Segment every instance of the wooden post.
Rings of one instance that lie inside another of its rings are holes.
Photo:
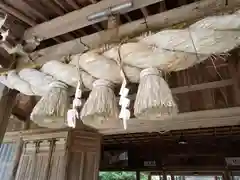
[[[70,180],[97,180],[99,175],[99,168],[101,149],[101,135],[95,132],[91,132],[76,130],[75,130],[70,133],[69,139],[68,137],[69,143],[69,147],[68,151],[69,155],[67,174],[67,179]]]
[[[136,180],[141,180],[140,177],[141,179],[140,175],[140,171],[136,171]]]
[[[234,98],[236,105],[240,106],[240,83],[239,79],[240,71],[240,63],[238,61],[239,57],[238,57],[237,53],[233,53],[233,55],[229,58],[228,62],[229,66],[228,65],[230,74],[231,75],[234,81],[233,90]]]
[[[17,91],[13,90],[11,90],[6,87],[2,84],[0,84],[0,145],[2,141],[6,131],[8,123],[12,110],[13,106],[14,106],[15,98],[17,94]]]
[[[165,171],[163,171],[163,180],[167,180],[167,176]]]
[[[228,170],[227,169],[224,173],[224,180],[231,180],[231,178]]]
[[[148,176],[148,180],[151,180],[151,173],[149,173]]]

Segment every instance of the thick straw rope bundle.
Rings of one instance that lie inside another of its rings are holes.
[[[92,50],[83,54],[74,55],[70,57],[71,62],[68,64],[61,63],[57,61],[51,61],[45,64],[40,71],[36,70],[28,70],[24,69],[20,72],[10,71],[7,76],[0,76],[0,82],[11,88],[16,89],[25,94],[30,95],[46,96],[47,92],[51,89],[51,85],[54,81],[58,80],[71,87],[76,87],[79,76],[86,89],[95,89],[92,85],[96,79],[104,79],[116,84],[120,84],[122,80],[120,73],[119,56],[123,65],[123,69],[127,77],[130,82],[139,82],[139,77],[141,69],[156,68],[162,71],[167,72],[183,70],[203,61],[214,54],[218,55],[229,51],[239,46],[240,42],[240,15],[238,11],[237,13],[230,15],[208,17],[192,25],[188,28],[179,30],[166,30],[137,39],[136,42],[130,42],[119,45],[113,45],[105,50]],[[139,107],[135,102],[135,113],[138,114]],[[164,84],[164,89],[170,94],[169,88]],[[151,110],[153,104],[147,106]],[[152,85],[158,82],[156,78]],[[80,66],[81,72],[77,71]],[[142,89],[140,83],[139,91]],[[90,112],[92,110],[86,110]]]
[[[66,127],[66,119],[67,111],[69,107],[70,103],[67,88],[69,87],[65,84],[58,81],[56,81],[51,84],[50,85],[51,89],[44,95],[36,105],[33,110],[31,114],[31,118],[34,122],[43,127],[54,128],[61,128]]]
[[[54,77],[58,80],[64,82],[68,85],[76,88],[79,80],[79,71],[76,67],[79,65],[74,66],[70,64],[65,64],[61,62],[54,60],[48,62],[42,66],[41,71]],[[90,89],[92,89],[93,85],[93,83],[96,79],[85,71],[81,71],[80,74],[81,77],[80,78],[85,88]]]
[[[81,117],[84,123],[93,127],[98,128],[108,128],[119,127],[120,123],[118,119],[118,110],[116,98],[113,90],[114,86],[111,82],[107,80],[99,79],[94,82],[94,85],[92,90],[87,101],[86,101],[81,112]]]
[[[158,71],[158,69],[154,68],[147,68],[142,71],[140,75],[140,82],[135,102],[134,108],[134,112],[135,116],[139,118],[143,118],[151,120],[167,115],[175,115],[179,112],[177,106],[174,101],[170,90],[166,82],[162,77],[162,72]]]

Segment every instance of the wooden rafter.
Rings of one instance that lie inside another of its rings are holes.
[[[35,36],[43,39],[47,39],[61,35],[81,28],[90,25],[94,24],[103,20],[104,19],[99,19],[92,21],[88,21],[87,18],[91,13],[97,12],[105,9],[119,4],[120,2],[117,0],[103,0],[105,1],[101,1],[98,3],[89,5],[89,6],[83,8],[69,13],[63,16],[61,16],[47,22],[45,22],[27,30],[25,33],[24,39],[26,40],[31,39]],[[134,6],[127,11],[130,11],[144,7],[148,5],[156,3],[160,1],[161,0],[133,0]]]
[[[230,0],[227,6],[224,0],[202,0],[202,1],[194,3],[171,10],[160,13],[146,18],[148,25],[150,29],[158,29],[165,28],[178,23],[189,21],[193,21],[197,19],[202,18],[208,15],[212,15],[220,11],[225,11],[240,7],[240,0]],[[59,59],[63,56],[71,54],[81,53],[87,49],[83,44],[81,45],[80,41],[83,42],[93,49],[104,43],[111,41],[111,39],[108,35],[109,31],[102,31],[97,33],[77,39],[70,41],[41,50],[36,52],[32,54],[32,57],[39,57],[35,59],[36,63],[42,64],[52,59]],[[130,36],[146,30],[145,20],[141,19],[139,20],[119,26],[118,35],[121,39],[121,37]],[[35,26],[34,29],[37,29],[39,32],[43,32],[41,27],[47,27],[43,24],[40,26]],[[21,63],[25,60],[26,63],[26,57],[19,61]],[[31,34],[29,29],[25,34]],[[45,31],[49,30],[48,27]],[[50,34],[47,31],[46,34]]]

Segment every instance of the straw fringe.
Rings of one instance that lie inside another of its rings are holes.
[[[144,118],[152,120],[156,119],[163,116],[169,115],[173,115],[178,113],[178,109],[176,104],[174,100],[170,89],[168,85],[165,80],[161,77],[161,73],[155,68],[149,68],[142,71],[140,77],[140,82],[134,106],[134,113],[136,117],[140,118]]]
[[[100,80],[95,81],[93,89],[90,94],[81,112],[81,117],[84,124],[97,128],[110,128],[119,127],[120,123],[120,121],[118,117],[119,110],[118,110],[116,98],[114,93],[112,83],[109,81],[100,79]]]
[[[44,95],[36,105],[33,110],[31,114],[31,119],[40,126],[42,127],[55,128],[59,128],[66,127],[66,123],[65,122],[67,111],[69,107],[70,104],[68,91],[67,90],[67,86],[60,82],[58,82],[54,84],[56,85],[52,85],[52,87],[47,94]]]

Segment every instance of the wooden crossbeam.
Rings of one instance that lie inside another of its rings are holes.
[[[190,92],[203,90],[207,89],[222,88],[220,87],[230,86],[234,84],[234,80],[232,79],[228,79],[230,80],[224,80],[211,82],[198,84],[193,85],[185,86],[174,88],[172,89],[172,93],[175,94],[180,94]]]
[[[155,132],[175,130],[180,130],[200,128],[219,127],[239,125],[240,123],[240,107],[233,107],[235,108],[230,108],[211,110],[198,111],[196,112],[181,113],[175,116],[163,117],[159,118],[155,120],[142,120],[134,118],[127,121],[128,125],[126,130],[123,128],[103,129],[99,129],[100,133],[105,135],[110,134],[121,134],[143,132]]]
[[[90,25],[94,24],[106,19],[107,17],[103,19],[98,19],[91,21],[90,21],[86,18],[92,13],[96,13],[102,10],[103,11],[110,7],[112,7],[123,3],[124,2],[128,2],[129,0],[120,1],[118,0],[103,0],[105,1],[101,1],[98,3],[89,5],[89,6],[83,8],[69,13],[63,16],[58,17],[54,19],[35,26],[25,31],[24,40],[33,39],[31,38],[37,37],[42,39],[43,40],[55,37],[87,26]],[[127,12],[132,11],[161,1],[163,0],[132,0],[133,2],[133,7],[127,10]]]
[[[171,88],[172,93],[175,94],[181,94],[190,92],[203,90],[208,89],[212,89],[224,87],[234,85],[234,79],[230,79],[226,80],[223,80],[210,82],[198,84],[186,86],[177,87],[175,88]],[[133,94],[128,97],[132,100],[134,100],[136,96],[136,94]]]
[[[168,27],[172,25],[184,22],[193,21],[219,12],[236,9],[240,7],[240,0],[230,0],[227,6],[225,0],[203,0],[198,2],[197,2],[157,14],[156,15],[148,16],[146,19],[148,23],[148,27],[151,29],[159,29]],[[47,48],[38,51],[31,54],[32,57],[36,57],[35,62],[39,64],[43,64],[48,61],[52,59],[59,59],[63,56],[71,54],[81,53],[87,49],[84,45],[79,42],[83,42],[91,48],[95,48],[104,43],[111,41],[111,38],[108,36],[109,32],[107,31],[102,31],[97,33],[96,33],[80,38]],[[144,24],[145,20],[141,19],[136,21],[119,26],[118,33],[119,37],[131,36],[141,32],[146,31],[146,25]],[[29,32],[36,30],[39,32],[43,32],[48,35],[51,30],[52,25],[46,26],[42,24],[34,27],[34,29],[27,31],[26,34],[32,34]],[[20,66],[24,61],[26,62],[28,61],[28,57],[23,57],[20,61]],[[48,25],[51,21],[47,22]],[[54,21],[60,21],[60,19]],[[26,37],[32,37],[30,35]],[[107,2],[106,0],[102,2]]]

